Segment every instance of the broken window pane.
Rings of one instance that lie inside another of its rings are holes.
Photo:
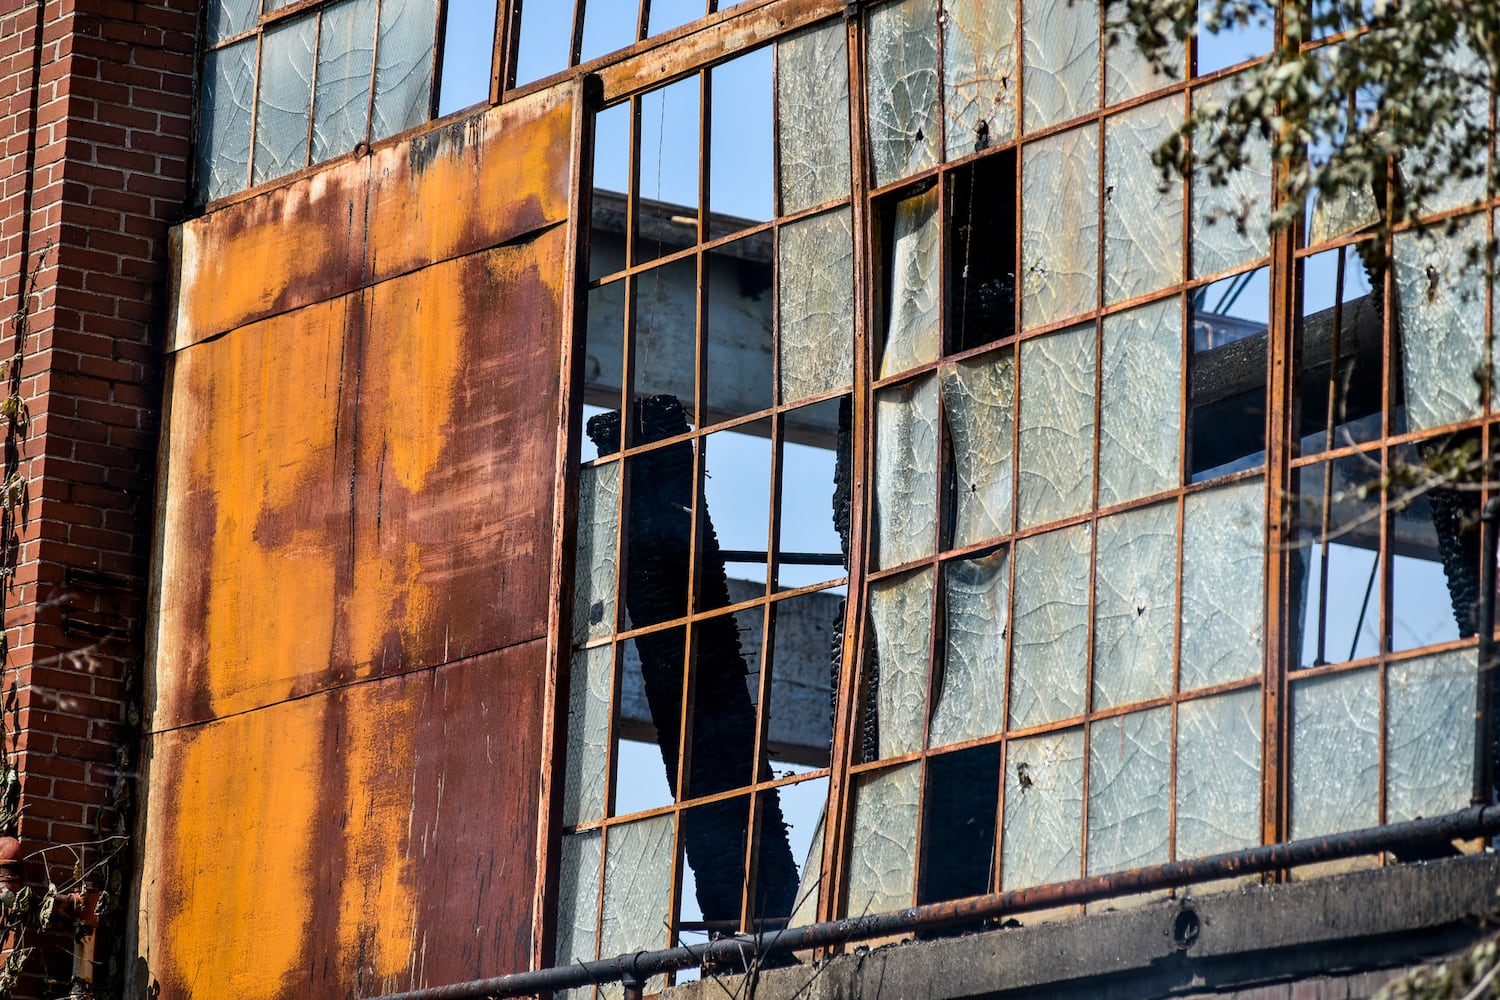
[[[712,796],[771,776],[768,770],[759,766],[755,756],[758,727],[756,710],[765,612],[759,605],[735,613],[699,620],[693,624],[693,674],[687,757],[687,785],[680,799]],[[744,829],[743,818],[737,828]]]
[[[578,526],[573,635],[575,644],[612,635],[616,621],[615,598],[617,571],[616,539],[619,519],[620,462],[586,467],[579,472]]]
[[[760,421],[734,430],[717,432],[704,439],[704,509],[699,512],[699,527],[703,537],[699,559],[704,564],[716,556],[708,541],[710,531],[717,537],[718,556],[722,561],[722,572],[735,579],[753,582],[758,594],[766,583],[771,492],[771,446],[769,421]],[[724,605],[705,589],[696,606],[699,611]],[[712,574],[702,575],[699,586],[711,587]]]
[[[852,332],[854,316],[853,249],[850,211],[848,207],[788,224],[780,229],[778,251],[780,395],[785,405],[820,394],[849,387],[852,381]]]
[[[815,913],[818,891],[818,873],[821,867],[821,824],[827,797],[827,778],[818,778],[786,785],[761,794],[757,805],[759,821],[759,852],[757,871],[773,866],[778,874],[774,880],[761,879],[752,906],[752,921],[769,921],[772,927],[811,906]]]
[[[1346,247],[1308,257],[1300,262],[1301,318],[1298,328],[1300,356],[1299,390],[1301,447],[1305,454],[1374,440],[1381,434],[1384,293],[1373,295],[1361,247]]]
[[[845,576],[850,526],[850,398],[842,397],[787,412],[781,421],[785,432],[781,453],[779,538],[777,545],[777,585],[784,590],[819,584]]]
[[[1088,816],[1088,874],[1093,875],[1163,863],[1169,860],[1169,818],[1168,801],[1170,790],[1172,710],[1169,705],[1152,710],[1094,721],[1091,727],[1089,761],[1090,774]]]
[[[947,175],[950,195],[947,218],[948,350],[962,351],[1010,337],[1015,333],[1016,307],[1016,155],[1012,149],[980,159]]]
[[[1482,214],[1465,218],[1451,235],[1435,231],[1430,233],[1402,232],[1394,240],[1395,294],[1398,311],[1406,431],[1424,430],[1476,417],[1481,413],[1482,387],[1491,368],[1486,357],[1484,321],[1485,303],[1483,262],[1467,260],[1468,249],[1485,243],[1485,220]]]
[[[663,33],[705,15],[705,0],[651,0],[648,30],[648,36]]]
[[[1041,524],[1083,512],[1091,503],[1093,488],[1095,353],[1095,329],[1092,324],[1026,341],[1021,346],[1021,376],[1019,519],[1021,528]]]
[[[634,303],[633,314],[634,382],[631,393],[635,399],[666,395],[680,402],[690,421],[695,410],[698,261],[692,256],[644,272],[633,278]]]
[[[437,0],[406,0],[398,4],[382,3],[380,12],[371,127],[371,140],[378,140],[417,126],[428,118],[433,83],[434,45],[438,8]]]
[[[888,237],[890,246],[889,281],[885,303],[886,329],[878,378],[885,378],[936,360],[941,351],[941,324],[939,311],[942,283],[940,264],[941,229],[940,192],[936,185],[923,192],[903,198],[895,203]]]
[[[637,215],[633,257],[636,263],[646,262],[694,244],[698,240],[701,90],[700,77],[696,75],[638,97],[640,135]]]
[[[1016,544],[1014,635],[1009,728],[1019,729],[1080,715],[1085,709],[1085,684],[1088,653],[1088,627],[1090,528],[1085,524],[1019,540]]]
[[[774,217],[774,134],[771,48],[762,48],[709,70],[711,88],[710,212],[710,237],[727,234]]]
[[[584,4],[583,16],[584,20],[580,58],[580,62],[588,62],[606,54],[628,47],[636,41],[639,33],[639,15],[638,4],[631,2],[604,2],[593,0]],[[563,4],[548,5],[548,9],[557,9],[562,14],[571,14],[570,5]],[[538,74],[535,79],[545,74]]]
[[[610,827],[607,839],[600,953],[609,956],[665,947],[671,915],[672,873],[675,850],[675,815],[669,814]],[[645,988],[648,993],[659,992],[665,985],[664,977],[656,976],[647,981]],[[623,997],[623,988],[617,983],[602,987],[603,996]]]
[[[1028,0],[1023,6],[1024,70],[1024,129],[1031,132],[1081,115],[1098,108],[1100,80],[1100,13],[1097,0]]]
[[[847,913],[855,917],[903,908],[912,904],[915,879],[915,853],[912,846],[916,842],[921,762],[912,762],[872,774],[860,775],[855,786],[853,823],[848,876]]]
[[[1026,330],[1096,309],[1098,296],[1098,128],[1093,124],[1029,144],[1023,152],[1022,319]],[[1068,0],[1055,0],[1062,7]]]
[[[1192,175],[1192,272],[1194,276],[1213,274],[1250,263],[1268,254],[1271,181],[1270,141],[1253,130],[1243,149],[1244,165],[1223,178],[1224,184],[1213,184],[1209,170],[1195,165]],[[1244,83],[1239,77],[1231,77],[1216,82],[1194,93],[1194,104],[1210,103],[1220,105],[1227,103]],[[1212,145],[1213,126],[1206,135],[1198,138],[1198,142]]]
[[[963,547],[993,538],[1010,531],[1013,478],[1012,448],[1013,444],[1015,377],[1012,355],[1008,348],[977,359],[946,365],[940,371],[945,416],[952,450],[954,503],[952,546]]]
[[[1310,678],[1294,685],[1292,692],[1290,836],[1295,840],[1375,826],[1378,822],[1379,742],[1379,712],[1378,671],[1371,668]]]
[[[1176,619],[1177,512],[1175,503],[1164,503],[1103,518],[1098,521],[1094,653],[1094,709],[1108,708],[1170,694],[1173,681],[1174,630]]]
[[[1008,3],[995,3],[984,0],[948,0],[943,4],[945,105],[946,111],[946,157],[951,160],[1015,138],[1017,123],[1015,99],[1019,88],[1015,48],[1015,6]]]
[[[324,9],[319,36],[311,159],[317,162],[348,152],[366,138],[371,67],[374,53],[375,0],[346,0]]]
[[[937,514],[938,396],[936,376],[930,374],[878,392],[876,402],[875,455],[875,509],[878,565],[885,569],[928,556],[934,553]]]
[[[684,811],[682,815],[684,856],[680,865],[683,877],[680,916],[682,924],[703,923],[702,931],[721,933],[738,929],[742,910],[749,828],[749,796],[719,800]],[[795,888],[796,873],[783,839],[777,860],[781,862],[774,874],[768,870],[760,874],[770,876],[788,902]]]
[[[591,227],[589,250],[589,274],[590,281],[621,270],[627,265],[626,240],[628,226],[627,201],[630,173],[629,145],[632,105],[628,101],[600,111],[594,116],[594,151],[592,168]]]
[[[773,402],[774,299],[773,240],[771,233],[763,233],[729,244],[705,256],[707,310],[706,327],[707,376],[706,401],[709,422],[736,417],[770,408]]]
[[[1176,297],[1108,317],[1103,320],[1099,460],[1099,505],[1108,506],[1166,490],[1178,485],[1181,452],[1182,328],[1180,302]]]
[[[922,836],[922,878],[917,900],[919,904],[960,898],[988,893],[993,885],[995,860],[994,851],[1000,780],[1001,748],[998,743],[929,758],[927,775]]]
[[[1378,571],[1383,493],[1378,486],[1381,475],[1378,454],[1354,456],[1331,463],[1322,463],[1297,469],[1289,508],[1297,522],[1298,538],[1303,541],[1291,563],[1294,576],[1294,626],[1300,634],[1300,666],[1311,667],[1378,654],[1381,593]]]
[[[445,18],[442,73],[440,81],[438,115],[444,115],[488,100],[495,39],[496,4],[491,0],[448,0]]]
[[[1457,482],[1445,479],[1453,473],[1433,470],[1474,470],[1480,442],[1478,432],[1468,432],[1391,448],[1386,476],[1394,488],[1374,499],[1391,507],[1388,517],[1394,533],[1391,560],[1391,595],[1388,621],[1390,651],[1398,652],[1474,636],[1480,577],[1479,519],[1481,498],[1478,490],[1462,480],[1475,472],[1458,472]],[[1421,484],[1420,494],[1406,504],[1395,499],[1417,491],[1414,485]]]
[[[1260,674],[1264,639],[1265,485],[1258,477],[1228,486],[1188,495],[1185,502],[1184,520],[1180,687],[1183,692]]]
[[[850,194],[849,131],[849,83],[845,24],[841,20],[834,19],[776,41],[778,126],[781,211],[788,214]]]
[[[936,5],[926,0],[898,0],[870,9],[867,25],[867,55],[870,151],[876,187],[890,184],[937,163],[938,117]]]
[[[1224,4],[1225,12],[1240,10],[1248,11],[1250,15],[1245,24],[1225,23],[1214,18],[1211,4],[1200,4],[1196,54],[1196,75],[1206,75],[1243,62],[1265,56],[1271,52],[1275,44],[1275,26],[1268,10],[1260,9],[1254,4]]]
[[[621,407],[626,298],[624,281],[617,281],[589,291],[587,301],[587,327],[584,339],[583,375],[585,398],[589,404],[617,413]],[[583,455],[592,447],[595,454],[612,455],[620,449],[623,426],[617,416],[599,421],[589,419],[585,424],[586,433],[581,442]]]
[[[806,767],[828,767],[832,733],[833,681],[838,666],[844,602],[839,595],[826,591],[805,594],[772,604],[772,655],[766,669],[770,670],[769,704],[762,705],[769,757],[775,777],[783,777],[785,771]]]
[[[1105,215],[1104,299],[1107,305],[1153,292],[1182,281],[1182,183],[1174,174],[1167,178],[1151,162],[1152,153],[1174,133],[1184,118],[1180,96],[1133,108],[1109,119],[1105,137],[1104,211]]]
[[[600,831],[595,830],[574,834],[565,834],[561,839],[558,899],[558,914],[554,963],[561,966],[595,959],[596,951],[602,835]]]
[[[224,48],[212,50],[205,56],[199,103],[199,132],[197,174],[198,193],[201,200],[212,200],[243,189],[248,181],[253,110],[257,40],[252,37]]]
[[[1160,72],[1152,68],[1149,62],[1139,51],[1134,30],[1128,23],[1115,23],[1111,17],[1107,25],[1116,39],[1107,48],[1105,59],[1105,97],[1107,104],[1113,105],[1158,90],[1182,79],[1186,60],[1186,43],[1170,36],[1168,48],[1163,54],[1163,63],[1170,69],[1166,72]]]
[[[936,706],[931,724],[930,745],[936,747],[998,733],[1004,728],[1006,640],[1009,616],[1009,551],[1004,549],[986,555],[944,564],[945,652],[940,680],[936,686]]]
[[[866,656],[866,702],[864,720],[867,743],[872,728],[875,734],[873,747],[866,746],[866,759],[881,759],[920,750],[926,713],[928,664],[931,637],[934,573],[930,567],[919,571],[876,581],[869,586],[869,615],[874,640]]]
[[[563,805],[563,824],[568,826],[604,818],[607,786],[607,762],[612,681],[612,647],[606,645],[576,652],[571,660],[566,769]]]
[[[1080,877],[1083,806],[1083,734],[1079,728],[1057,733],[1049,733],[1009,742],[1006,753],[1004,823],[1002,840],[1001,891],[1067,880]]]
[[[205,44],[211,46],[223,40],[251,29],[256,26],[260,5],[259,0],[216,0],[204,5],[206,9],[205,24]]]
[[[1194,291],[1191,301],[1192,345],[1190,396],[1190,472],[1193,483],[1264,465],[1265,455],[1269,297],[1269,268],[1231,276]]]
[[[517,86],[523,86],[568,68],[572,31],[572,4],[535,2],[521,4],[521,25],[516,57],[515,82]],[[589,10],[616,5],[596,3],[587,4]]]
[[[1178,708],[1177,767],[1176,858],[1197,858],[1260,844],[1260,815],[1262,715],[1260,689],[1256,687],[1183,703]]]
[[[1475,727],[1473,721],[1476,699],[1476,656],[1474,650],[1457,650],[1433,656],[1391,664],[1388,670],[1386,738],[1386,822],[1398,822],[1439,815],[1466,807],[1472,794]]]

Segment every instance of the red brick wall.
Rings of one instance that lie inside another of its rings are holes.
[[[21,839],[29,852],[51,844],[90,843],[130,822],[114,810],[117,783],[133,769],[134,676],[141,657],[159,393],[160,338],[164,325],[167,227],[181,218],[187,194],[196,0],[48,0],[43,4],[0,0],[0,307],[0,358],[14,350],[10,316],[20,305],[27,257],[44,260],[30,299],[22,390],[32,417],[20,468],[28,483],[29,507],[14,581],[5,602],[10,655],[3,687],[14,685],[17,761],[22,777]],[[49,978],[71,975],[71,956],[48,947],[37,954]],[[71,851],[48,852],[49,876],[61,885],[75,866]],[[103,856],[97,845],[83,852],[86,867]]]

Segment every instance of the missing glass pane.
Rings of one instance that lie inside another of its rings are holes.
[[[521,5],[521,24],[516,60],[515,85],[523,86],[568,68],[573,26],[573,4],[532,1]],[[610,7],[614,4],[589,3],[589,9],[598,6]]]
[[[791,856],[797,867],[798,880],[791,908],[784,913],[776,912],[781,906],[780,897],[771,905],[757,897],[752,916],[770,929],[789,920],[797,924],[797,917],[805,913],[816,913],[821,869],[822,827],[826,806],[828,778],[816,778],[778,787],[774,792],[764,793],[760,812],[763,859],[767,833],[771,835],[769,842],[772,853],[780,851],[778,833],[785,837]],[[766,808],[765,801],[774,796],[780,816]],[[779,818],[784,833],[775,827]]]
[[[773,235],[767,232],[731,243],[705,255],[707,310],[707,383],[705,389],[707,416],[705,424],[767,409],[773,404],[774,376],[774,288]]]
[[[1372,441],[1380,436],[1382,422],[1383,294],[1371,294],[1371,272],[1364,258],[1368,244],[1319,253],[1300,263],[1301,319],[1298,325],[1300,432],[1303,453],[1310,453]]]
[[[662,33],[704,16],[706,9],[705,0],[651,0],[648,30],[648,36]]]
[[[584,4],[582,42],[580,61],[585,63],[611,52],[628,47],[636,41],[639,33],[639,5],[631,0],[590,0]],[[557,5],[565,10],[567,5]]]
[[[687,786],[682,798],[702,798],[770,778],[769,769],[757,763],[755,756],[757,725],[755,701],[758,688],[765,608],[755,607],[698,621],[693,627],[692,699],[687,747]]]
[[[784,590],[826,583],[846,575],[850,522],[851,400],[846,396],[788,412],[783,418],[784,438],[781,448],[781,461],[777,555],[777,585]],[[836,588],[842,595],[846,587]]]
[[[682,814],[684,856],[682,860],[683,888],[680,903],[681,931],[696,931],[712,935],[735,932],[739,928],[742,909],[749,827],[749,796],[737,796],[689,809]],[[774,880],[788,898],[795,890],[795,869],[791,866],[790,851],[784,851],[786,871],[777,872]]]
[[[584,339],[584,398],[586,402],[585,427],[595,427],[601,437],[590,431],[581,437],[581,453],[585,461],[600,454],[613,454],[620,449],[621,422],[616,419],[606,427],[591,418],[603,411],[619,412],[622,396],[623,345],[625,325],[626,285],[623,280],[588,291],[587,326]]]
[[[496,5],[492,0],[447,0],[446,19],[442,51],[442,72],[440,82],[439,114],[444,115],[488,100],[490,88],[491,62],[494,49]]]
[[[773,777],[782,778],[808,767],[828,767],[832,733],[833,692],[841,660],[844,605],[842,597],[829,591],[817,591],[772,604],[772,653],[764,668],[771,672],[767,700],[760,705],[767,749]]]
[[[995,839],[999,802],[1001,750],[999,743],[929,758],[927,769],[922,839],[921,876],[917,902],[921,904],[989,893],[995,877]]]
[[[1231,66],[1268,55],[1275,46],[1275,26],[1269,9],[1256,4],[1221,4],[1225,14],[1243,12],[1247,15],[1244,23],[1237,23],[1233,17],[1217,17],[1214,8],[1221,5],[1210,3],[1199,3],[1196,55],[1196,75],[1206,75]]]
[[[772,49],[764,48],[719,65],[708,71],[711,93],[710,132],[709,225],[710,237],[725,235],[774,217],[774,127],[773,120]]]
[[[639,264],[698,242],[699,210],[700,77],[696,75],[638,97],[640,141],[637,186],[638,203],[633,258]]]
[[[1268,268],[1229,277],[1197,290],[1192,296],[1192,327],[1190,443],[1190,473],[1193,483],[1264,464],[1267,378],[1269,294]]]
[[[1390,618],[1390,648],[1397,652],[1474,636],[1480,589],[1479,492],[1475,487],[1482,475],[1477,431],[1395,447],[1390,452],[1387,476],[1392,488],[1382,499],[1390,506],[1394,545]],[[1459,471],[1434,474],[1434,468]]]
[[[771,458],[770,421],[760,421],[737,429],[710,434],[704,441],[704,506],[699,511],[700,542],[699,561],[705,572],[700,577],[699,611],[728,603],[716,590],[715,579],[727,573],[732,579],[752,582],[758,592],[766,583],[771,495]],[[710,541],[710,533],[716,536],[716,542]]]
[[[634,297],[633,319],[634,377],[631,396],[637,400],[654,396],[672,397],[689,416],[695,411],[696,363],[696,337],[698,321],[698,259],[689,257],[647,271],[632,278]]]
[[[629,146],[632,106],[626,102],[600,111],[594,118],[594,146],[591,207],[592,214],[589,253],[589,271],[591,280],[619,271],[627,265],[626,244],[628,227],[627,194],[629,187]]]
[[[1293,623],[1300,637],[1300,666],[1311,667],[1376,655],[1380,649],[1380,612],[1382,597],[1378,570],[1384,494],[1378,452],[1295,469],[1290,502],[1300,544],[1292,560],[1294,606],[1301,609]],[[1408,543],[1413,541],[1411,521],[1396,528]],[[1430,520],[1425,533],[1431,535]]]
[[[1015,330],[1016,285],[1016,159],[1014,151],[1008,150],[977,161],[948,175],[947,280],[949,308],[947,342],[949,351],[962,351],[1009,337]]]

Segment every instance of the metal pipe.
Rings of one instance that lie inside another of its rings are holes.
[[[1481,554],[1480,569],[1478,673],[1475,719],[1473,806],[1491,804],[1494,796],[1494,764],[1493,677],[1495,662],[1494,638],[1496,578],[1496,525],[1500,523],[1500,497],[1492,497],[1485,505],[1481,514]]]
[[[1228,877],[1248,875],[1391,850],[1419,843],[1447,842],[1500,832],[1500,806],[1488,805],[1439,816],[1329,836],[1251,848],[1235,852],[1041,886],[796,927],[759,935],[739,935],[719,939],[702,946],[669,948],[482,980],[387,995],[374,1000],[478,1000],[489,997],[514,997],[616,981],[641,982],[654,975],[705,964],[738,967],[751,958],[771,954],[847,944],[854,941],[954,925],[975,924],[1022,912],[1084,903],[1116,896],[1172,888]]]

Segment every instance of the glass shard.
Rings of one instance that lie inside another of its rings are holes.
[[[1491,369],[1485,353],[1485,284],[1483,262],[1467,260],[1468,249],[1485,243],[1485,223],[1482,214],[1463,219],[1452,234],[1404,232],[1395,237],[1393,253],[1407,431],[1424,430],[1475,417],[1481,413],[1482,387]]]
[[[1174,174],[1166,178],[1151,162],[1152,153],[1175,132],[1184,117],[1180,98],[1170,98],[1134,108],[1109,118],[1105,136],[1104,193],[1104,300],[1108,304],[1144,295],[1182,281],[1182,229],[1183,207],[1181,181]]]
[[[1094,721],[1090,734],[1088,826],[1088,874],[1093,875],[1163,863],[1169,860],[1169,810],[1172,710],[1170,706]]]
[[[675,847],[675,815],[669,814],[610,827],[607,841],[600,943],[600,955],[610,956],[665,947],[671,915],[672,876]],[[663,976],[655,976],[644,986],[647,993],[660,992],[666,983]],[[623,998],[623,990],[617,982],[602,989],[603,996]]]
[[[1086,524],[1023,539],[1016,543],[1014,634],[1009,729],[1019,729],[1076,716],[1085,710],[1085,683],[1088,652],[1088,608],[1090,532]]]
[[[1100,84],[1100,12],[1097,0],[1028,0],[1023,6],[1023,45],[1024,130],[1030,132],[1077,117],[1098,108]]]
[[[915,853],[912,846],[916,843],[921,763],[912,762],[870,775],[861,775],[856,786],[852,837],[848,877],[848,915],[855,916],[890,911],[912,905],[915,883]]]
[[[1009,619],[1009,551],[1003,549],[988,555],[946,563],[943,569],[945,621],[945,652],[929,743],[936,747],[998,733],[1004,727],[1006,639]]]
[[[948,0],[943,5],[944,55],[944,100],[946,112],[946,158],[953,159],[1014,139],[1017,127],[1016,96],[1019,89],[1015,48],[1015,4],[990,0]]]
[[[564,788],[563,821],[566,826],[602,819],[605,815],[612,681],[612,648],[607,645],[575,652],[570,672],[566,770]]]
[[[1177,558],[1176,504],[1164,503],[1103,518],[1098,521],[1094,653],[1094,709],[1108,708],[1169,694],[1172,690]]]
[[[554,961],[559,967],[596,958],[597,929],[599,908],[598,898],[602,840],[601,831],[595,830],[574,834],[565,834],[561,840],[558,898],[558,916]]]
[[[1187,496],[1184,513],[1183,572],[1180,690],[1186,691],[1260,674],[1264,639],[1264,483],[1257,478]]]
[[[780,39],[776,44],[779,159],[781,212],[791,213],[850,194],[849,113],[849,82],[845,24],[835,19]]]
[[[938,115],[936,5],[926,0],[898,0],[870,9],[867,25],[867,52],[870,149],[876,187],[890,184],[937,163]]]
[[[897,756],[921,749],[926,711],[926,701],[934,574],[931,567],[920,571],[874,582],[869,587],[870,620],[874,636],[872,661],[867,664],[867,685],[873,694],[877,734],[876,749],[878,758]]]
[[[1379,819],[1379,711],[1378,670],[1369,668],[1315,677],[1294,684],[1292,691],[1290,836],[1294,839],[1316,837],[1375,826]]]
[[[1181,446],[1182,326],[1180,302],[1175,298],[1106,317],[1103,323],[1099,458],[1099,505],[1104,507],[1170,489],[1179,483]]]
[[[1013,357],[1009,349],[972,360],[946,365],[940,371],[945,419],[952,447],[954,484],[956,494],[952,546],[963,547],[993,538],[1010,531],[1014,469],[1012,460],[1015,382]]]
[[[928,556],[934,552],[937,513],[938,405],[937,379],[932,374],[880,391],[876,399],[875,484],[875,506],[878,566],[887,568]]]
[[[822,859],[825,831],[826,807],[818,812],[810,843],[807,849],[797,892],[797,902],[788,922],[788,926],[801,926],[816,922],[820,895],[822,871]]]
[[[438,12],[438,0],[406,0],[397,4],[383,3],[380,10],[371,129],[372,142],[417,126],[428,118],[432,93],[436,27]]]
[[[1268,254],[1271,187],[1270,140],[1255,133],[1248,138],[1243,152],[1245,164],[1221,179],[1223,183],[1215,183],[1207,169],[1195,165],[1192,175],[1192,270],[1194,276],[1214,274],[1250,263]],[[1232,98],[1243,82],[1237,77],[1229,77],[1209,85],[1195,94],[1195,104],[1207,101],[1222,105]],[[1215,133],[1210,125],[1208,133],[1197,141],[1211,143]]]
[[[200,96],[197,186],[200,200],[208,201],[242,190],[249,182],[251,130],[253,111],[257,41],[252,37],[224,48],[212,50],[205,56]]]
[[[1093,489],[1095,328],[1092,324],[1026,341],[1021,346],[1021,394],[1019,444],[1020,451],[1018,512],[1020,527],[1038,525],[1083,512],[1091,502]]]
[[[1477,675],[1475,651],[1469,648],[1391,664],[1387,673],[1386,774],[1386,822],[1399,822],[1444,814],[1468,806],[1472,795]]]
[[[351,151],[366,138],[371,67],[374,54],[375,0],[344,0],[324,9],[320,28],[311,156],[314,163]]]
[[[619,518],[620,462],[587,467],[579,472],[578,529],[578,556],[575,565],[575,597],[573,619],[573,642],[578,643],[613,635],[616,620],[615,597],[617,574],[616,540]]]
[[[788,224],[780,230],[778,259],[780,391],[782,403],[789,404],[820,394],[849,387],[852,381],[852,334],[854,313],[852,228],[848,207]]]
[[[1021,262],[1022,319],[1025,330],[1055,322],[1095,309],[1098,297],[1098,127],[1090,125],[1037,141],[1024,149],[1022,182],[1023,222]]]
[[[884,378],[936,360],[941,351],[941,332],[939,305],[941,295],[940,246],[941,224],[939,189],[935,186],[922,193],[901,200],[895,205],[892,238],[891,283],[887,299],[888,320],[879,377]]]
[[[1176,854],[1179,859],[1197,858],[1260,844],[1261,737],[1262,729],[1260,688],[1256,687],[1180,704],[1178,712]]]
[[[1074,729],[1010,741],[1007,748],[1005,772],[1005,799],[1002,843],[1001,890],[1010,890],[1072,879],[1081,876],[1081,852],[1084,760],[1082,730]]]

